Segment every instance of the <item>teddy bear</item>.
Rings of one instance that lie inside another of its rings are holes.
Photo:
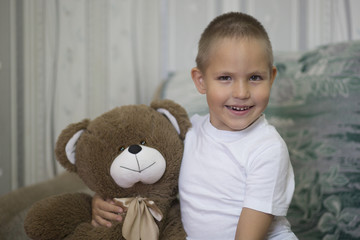
[[[177,198],[178,188],[178,179],[183,152],[185,135],[191,124],[185,110],[178,104],[170,100],[157,100],[148,105],[138,104],[121,106],[107,112],[92,120],[86,119],[80,122],[71,124],[62,131],[57,140],[55,150],[56,159],[66,170],[76,173],[90,189],[105,199],[113,199],[126,211],[122,222],[113,222],[112,227],[95,227],[91,226],[92,214],[92,196],[85,193],[68,193],[51,197],[41,200],[33,205],[26,216],[24,227],[28,236],[33,239],[108,239],[146,240],[159,239],[185,239],[186,235],[181,224],[179,205]]]

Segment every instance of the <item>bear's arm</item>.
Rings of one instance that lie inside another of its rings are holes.
[[[92,198],[90,195],[82,193],[71,193],[49,197],[34,204],[29,211],[24,222],[24,227],[28,236],[33,239],[61,239],[71,234],[80,223],[85,222],[91,222],[92,212],[91,204]]]

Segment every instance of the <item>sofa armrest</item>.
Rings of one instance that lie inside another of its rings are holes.
[[[27,212],[34,203],[49,196],[72,192],[86,192],[91,194],[91,192],[76,174],[66,172],[54,178],[53,179],[36,184],[18,189],[0,197],[0,236],[4,239],[28,239],[25,234],[23,227],[23,223]]]

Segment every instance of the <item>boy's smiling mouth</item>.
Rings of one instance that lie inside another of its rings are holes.
[[[248,110],[254,106],[234,106],[226,105],[225,107],[229,109],[229,110],[240,111],[244,111]]]

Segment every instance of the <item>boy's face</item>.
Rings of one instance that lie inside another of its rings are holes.
[[[210,120],[213,126],[221,130],[236,131],[245,129],[258,119],[265,109],[269,100],[271,87],[276,75],[276,68],[269,69],[268,57],[266,53],[265,43],[263,41],[251,38],[247,39],[225,38],[212,46],[212,51],[209,56],[210,60],[207,68],[203,74],[197,67],[192,70],[192,78],[199,92],[206,95],[210,114]]]

